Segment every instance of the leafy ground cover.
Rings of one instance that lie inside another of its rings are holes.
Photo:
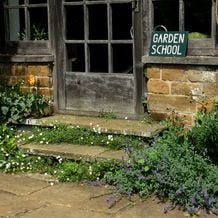
[[[18,84],[14,86],[9,88],[7,87],[1,87],[0,85],[0,103],[1,101],[0,110],[0,122],[19,122],[23,120],[23,119],[31,116],[36,117],[40,117],[45,115],[50,111],[45,111],[50,107],[49,98],[46,97],[38,94],[37,93],[36,91],[26,92],[28,93],[22,93],[20,88],[20,84]]]
[[[125,146],[128,141],[131,145],[135,147],[140,147],[148,145],[148,141],[144,138],[136,136],[121,135],[117,134],[112,134],[102,133],[101,128],[99,127],[93,127],[92,129],[69,125],[60,124],[54,126],[51,128],[41,128],[39,127],[35,128],[31,131],[23,131],[17,133],[16,138],[18,143],[38,143],[42,144],[63,143],[68,143],[86,145],[93,145],[106,146],[113,149],[119,149]]]
[[[172,122],[168,122],[168,128],[163,135],[155,139],[149,147],[133,146],[140,141],[123,140],[124,147],[129,156],[129,161],[125,162],[115,162],[110,161],[89,163],[81,161],[75,162],[64,160],[60,157],[48,158],[43,158],[35,156],[27,156],[20,151],[16,141],[21,139],[24,135],[21,135],[15,140],[14,130],[9,128],[4,124],[0,126],[0,170],[4,172],[24,172],[29,171],[34,172],[49,173],[57,177],[58,180],[63,182],[78,181],[82,180],[100,183],[109,184],[116,187],[116,192],[129,196],[134,194],[138,194],[142,197],[146,197],[154,194],[164,201],[168,199],[172,203],[165,208],[165,212],[173,208],[177,205],[181,205],[191,214],[196,214],[200,209],[204,209],[208,212],[218,213],[218,167],[217,163],[218,149],[218,133],[217,129],[218,123],[218,108],[216,107],[212,112],[199,114],[194,128],[188,131],[184,130],[183,126],[178,123]],[[90,136],[85,130],[78,127],[73,127],[62,126],[43,131],[37,129],[37,136],[28,135],[29,138],[36,138],[41,141],[51,143],[50,139],[55,138],[58,134],[70,137],[72,129],[76,130],[77,134],[74,138],[78,138],[79,131],[84,132],[89,136],[84,140],[95,143],[104,139],[97,137],[103,135],[97,132]],[[115,140],[115,135],[105,135],[106,145],[109,138]],[[80,140],[85,135],[79,135]],[[61,140],[58,137],[54,140]],[[118,144],[121,143],[118,139]]]

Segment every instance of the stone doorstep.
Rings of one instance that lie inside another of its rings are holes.
[[[61,143],[62,144],[25,144],[20,146],[20,148],[24,153],[29,154],[43,156],[57,157],[60,156],[61,158],[73,160],[79,160],[92,161],[96,160],[100,161],[107,160],[116,160],[118,161],[127,160],[128,158],[127,154],[122,150],[112,150],[105,147],[99,146],[78,145]]]
[[[79,116],[69,115],[55,114],[55,115],[48,117],[44,117],[39,119],[35,119],[31,118],[25,120],[24,125],[37,126],[46,126],[51,127],[58,124],[65,124],[83,127],[89,128],[98,131],[98,128],[101,132],[106,133],[111,133],[116,134],[131,135],[145,137],[150,138],[164,130],[165,128],[164,126],[157,122],[155,122],[151,124],[141,123],[143,122],[137,120],[113,119],[109,120],[97,117],[91,117]]]

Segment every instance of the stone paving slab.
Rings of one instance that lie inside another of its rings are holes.
[[[97,146],[79,145],[73,144],[62,143],[60,144],[25,144],[20,147],[25,153],[41,155],[46,156],[60,156],[63,158],[78,160],[82,159],[85,160],[97,160],[104,159],[125,160],[128,158],[126,154],[123,150],[109,150],[107,147]]]
[[[89,217],[98,218],[182,218],[187,214],[180,210],[176,209],[165,214],[163,212],[163,208],[166,204],[161,203],[156,199],[149,198],[143,201],[137,197],[130,201],[124,197],[119,201],[112,208],[106,203],[108,198],[111,194],[111,190],[107,187],[99,186],[99,187],[78,183],[56,183],[52,186],[47,186],[47,179],[43,182],[43,178],[36,174],[35,176],[26,174],[12,175],[0,173],[0,217],[5,218],[39,218],[37,217],[46,218],[91,218]],[[218,218],[214,215],[209,215],[208,218]],[[199,218],[205,217],[202,212]],[[12,187],[9,191],[8,187]]]
[[[54,115],[49,117],[45,117],[38,119],[27,119],[24,124],[33,125],[49,125],[51,126],[59,124],[57,123],[69,124],[77,126],[77,125],[82,127],[95,128],[96,130],[100,128],[101,132],[104,132],[118,134],[133,135],[145,137],[151,137],[158,133],[162,131],[165,127],[158,122],[148,123],[142,123],[142,122],[138,120],[120,119],[107,119],[96,117],[79,116],[69,115],[56,114]]]
[[[22,218],[40,218],[38,217],[44,218],[46,213],[46,218],[110,218],[114,217],[114,214],[107,213],[103,212],[98,212],[90,210],[78,209],[76,210],[69,207],[60,206],[56,205],[49,205],[51,206],[44,207],[37,210],[32,211],[24,214],[19,217]]]
[[[44,205],[36,200],[27,199],[26,197],[17,196],[10,193],[2,192],[0,189],[0,217],[20,217],[19,214],[27,213],[27,212],[36,210],[44,206]]]
[[[15,175],[11,176],[10,174],[0,174],[0,190],[6,192],[19,196],[25,196],[50,186],[48,182],[40,180],[42,181],[36,181],[36,180],[32,178],[19,175]],[[23,185],[24,183],[25,185],[25,186]]]

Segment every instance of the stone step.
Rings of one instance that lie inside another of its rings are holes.
[[[60,157],[64,159],[75,160],[95,161],[96,160],[115,160],[119,161],[128,159],[128,157],[124,150],[112,150],[106,147],[100,146],[77,145],[75,144],[59,143],[61,144],[24,144],[20,146],[20,149],[26,154],[37,155],[41,156],[54,157]]]
[[[26,125],[49,126],[53,126],[59,124],[65,124],[83,127],[90,128],[94,130],[92,131],[97,131],[99,130],[104,133],[122,134],[127,135],[131,135],[150,138],[164,130],[166,128],[158,122],[146,123],[144,123],[138,120],[120,119],[107,119],[96,117],[79,116],[69,115],[55,114],[55,115],[38,119],[28,119],[23,123]]]

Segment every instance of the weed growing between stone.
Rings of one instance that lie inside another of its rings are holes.
[[[65,125],[58,125],[51,128],[36,128],[29,132],[23,132],[17,133],[16,139],[18,143],[23,143],[30,142],[43,144],[62,143],[68,143],[86,145],[90,145],[107,146],[113,149],[119,149],[123,147],[128,141],[135,147],[141,147],[147,145],[146,139],[136,136],[132,136],[102,133],[102,129],[98,126],[91,129],[77,126]]]

